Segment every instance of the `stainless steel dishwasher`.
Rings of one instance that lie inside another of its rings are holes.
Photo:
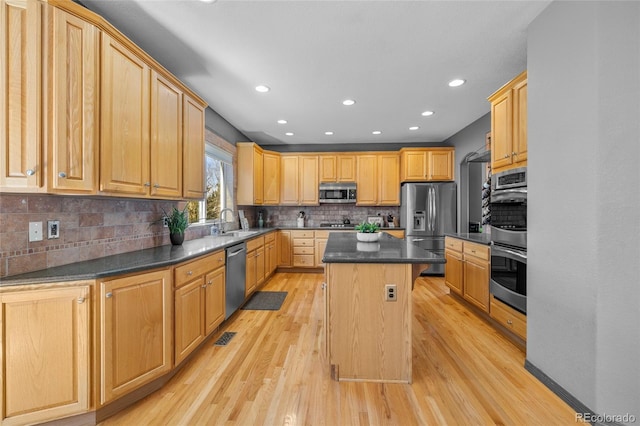
[[[241,305],[245,298],[246,255],[246,244],[244,242],[226,248],[226,268],[225,291],[226,308],[225,319],[229,318]]]

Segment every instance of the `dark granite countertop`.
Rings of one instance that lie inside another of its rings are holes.
[[[186,241],[180,246],[174,246],[168,245],[115,255],[31,272],[27,273],[0,278],[0,287],[40,283],[98,279],[128,273],[136,272],[169,266],[193,259],[198,257],[259,236],[277,230],[277,228],[264,228],[260,229],[251,229],[254,233],[250,235],[236,236],[223,236],[207,237]]]
[[[444,258],[404,240],[382,233],[379,241],[374,243],[358,242],[355,233],[330,233],[323,258],[323,263],[395,263],[418,264],[441,264],[446,262]]]
[[[306,226],[302,228],[294,226],[278,226],[277,230],[278,229],[285,230],[315,230],[334,231],[338,231],[342,230],[349,231],[354,231],[355,224],[347,225],[343,227],[332,227],[310,226]],[[403,231],[407,228],[401,227],[395,227],[391,228],[380,228],[380,231],[386,231],[401,230]]]
[[[445,236],[461,239],[472,242],[481,244],[490,245],[491,241],[491,235],[486,233],[445,233]]]

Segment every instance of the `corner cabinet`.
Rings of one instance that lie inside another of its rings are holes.
[[[0,399],[1,424],[6,425],[39,423],[83,413],[89,410],[90,380],[90,282],[77,282],[75,286],[5,292],[0,294],[0,337],[2,344],[2,383]]]
[[[402,148],[400,151],[401,161],[400,172],[401,178],[401,182],[420,181],[453,181],[455,177],[454,173],[455,167],[455,153],[454,148]]]
[[[493,174],[513,168],[526,166],[528,154],[527,141],[527,72],[525,71],[519,75],[496,92],[488,99],[491,104],[491,163]]]
[[[123,396],[170,371],[172,367],[173,327],[173,313],[172,282],[170,268],[150,272],[122,277],[100,282],[97,298],[97,318],[99,330],[99,403],[103,405]]]
[[[263,205],[263,200],[264,189],[263,182],[264,162],[263,149],[254,143],[237,142],[236,146],[238,159],[237,164],[239,172],[238,175],[238,183],[236,196],[238,205]]]

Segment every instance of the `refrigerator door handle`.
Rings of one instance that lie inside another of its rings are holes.
[[[433,211],[432,218],[432,231],[435,231],[435,227],[437,219],[436,197],[436,193],[435,188],[432,188],[432,207]]]
[[[434,231],[434,227],[435,207],[435,191],[433,187],[429,187],[429,212],[430,210],[429,219],[429,227],[430,231]]]

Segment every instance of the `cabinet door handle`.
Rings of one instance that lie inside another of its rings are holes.
[[[106,298],[111,298],[113,296],[112,293],[113,292],[107,292],[105,295]]]
[[[151,186],[150,182],[146,182],[145,181],[144,186],[147,187]]]
[[[504,157],[505,158],[509,158],[509,154],[505,154]]]
[[[58,173],[58,176],[61,178],[66,178],[67,176],[67,174],[66,173],[61,171],[61,172]]]
[[[327,284],[326,284],[324,281],[321,285],[322,290],[326,289]]]
[[[207,285],[205,284],[201,286],[201,288],[206,289]]]
[[[213,284],[213,280],[210,280],[206,283],[210,286]]]
[[[156,182],[153,186],[155,187],[153,188],[158,188],[161,186],[157,183]]]
[[[512,325],[512,320],[508,319],[507,322],[507,324]]]
[[[189,276],[190,276],[194,273],[192,271],[188,271],[187,274]]]
[[[85,299],[85,297],[78,297],[77,299],[77,303],[80,304],[84,303]]]
[[[33,176],[35,173],[36,172],[32,169],[27,169],[25,173],[26,173],[27,176]]]

